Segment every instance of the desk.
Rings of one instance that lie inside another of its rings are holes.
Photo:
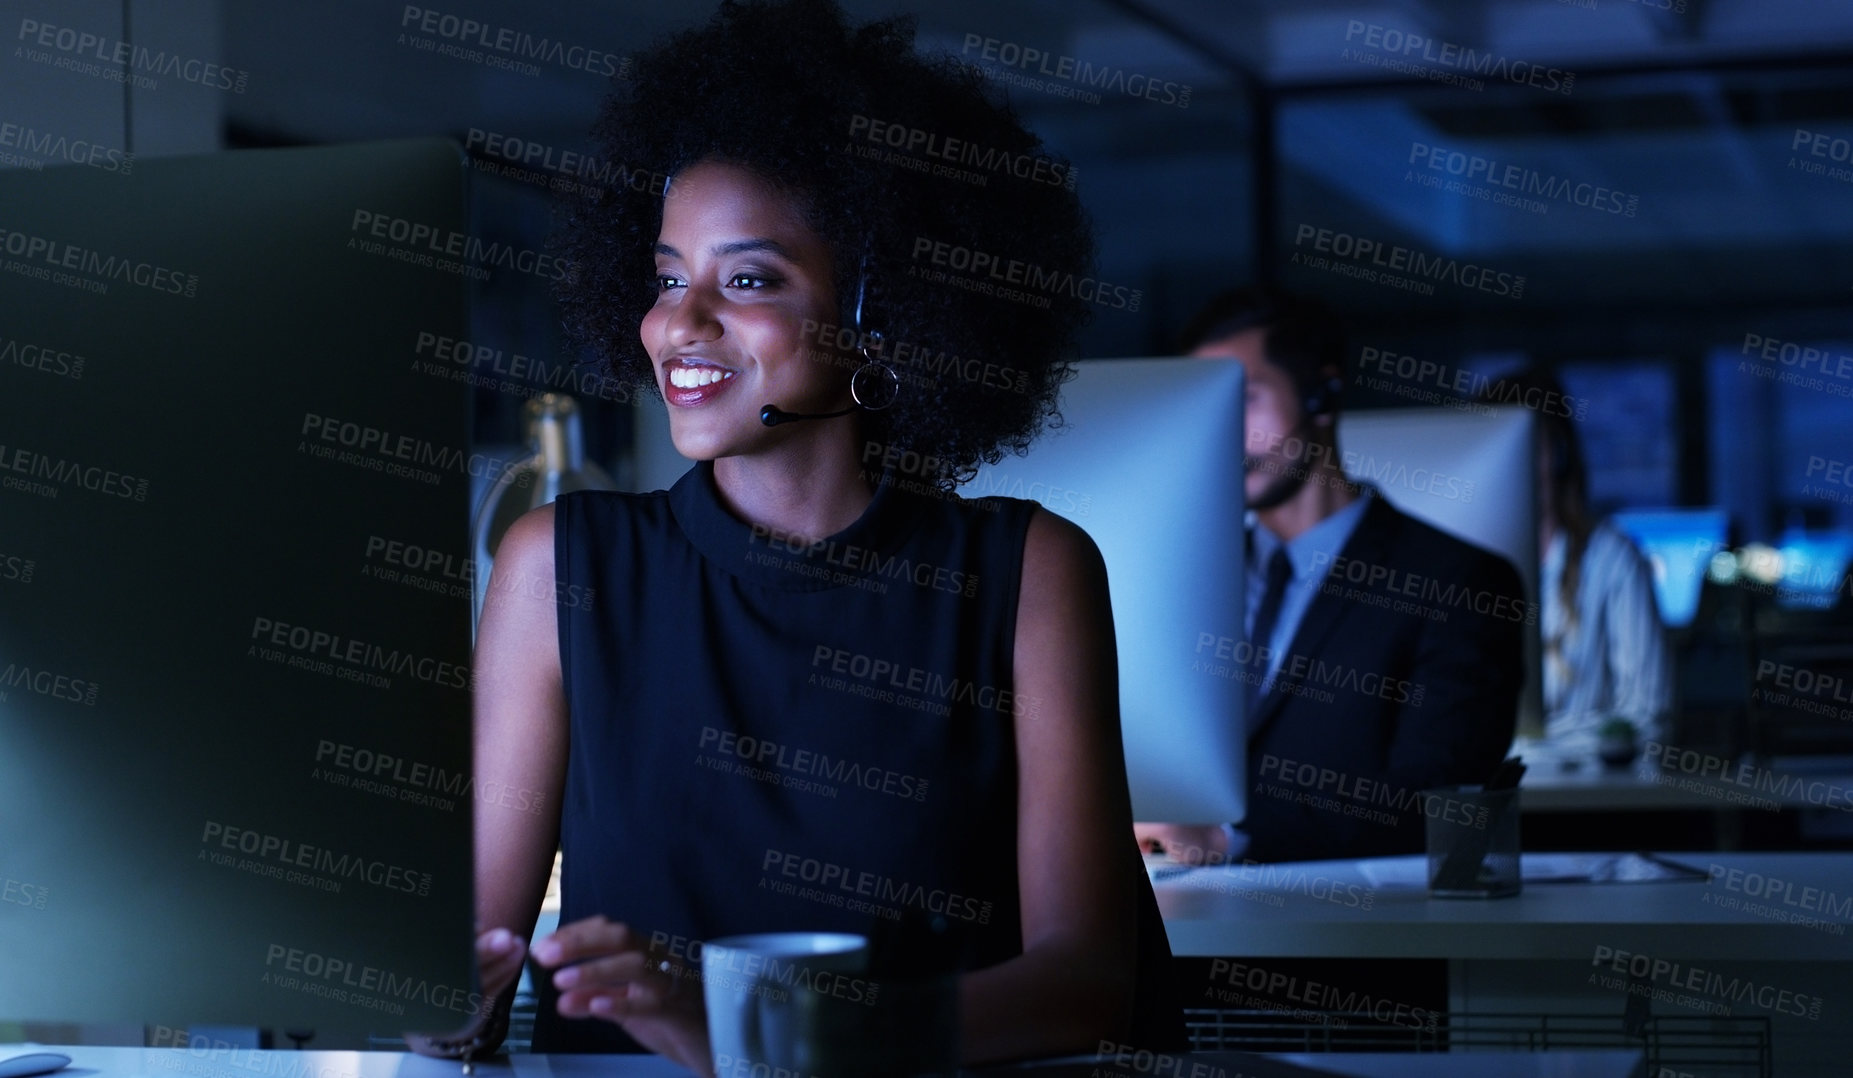
[[[1521,810],[1525,813],[1768,810],[1770,802],[1784,809],[1853,805],[1853,769],[1844,758],[1830,762],[1826,768],[1811,766],[1805,761],[1777,761],[1770,767],[1756,769],[1748,783],[1730,782],[1669,767],[1643,757],[1627,768],[1608,768],[1591,758],[1575,757],[1581,764],[1573,770],[1563,769],[1568,757],[1535,743],[1520,743],[1512,750],[1525,758],[1528,769],[1522,781]],[[1696,762],[1692,770],[1704,770]]]
[[[392,1052],[200,1050],[77,1046],[41,1048],[72,1056],[72,1066],[49,1078],[129,1078],[135,1076],[194,1078],[460,1078],[457,1063]],[[1639,1078],[1645,1072],[1640,1052],[1575,1052],[1530,1054],[1283,1056],[1273,1058],[1352,1078]],[[506,1062],[477,1064],[475,1073],[485,1078],[683,1078],[690,1072],[657,1056],[513,1055]],[[1243,1062],[1254,1058],[1232,1053],[1204,1053],[1191,1057],[1234,1078]],[[1086,1066],[1056,1065],[985,1073],[1037,1075],[1086,1074]],[[0,1059],[28,1049],[23,1045],[0,1045]],[[1102,1066],[1101,1074],[1116,1073],[1113,1068]]]
[[[1730,1009],[1733,1015],[1771,1017],[1778,1074],[1846,1074],[1845,1037],[1853,1026],[1853,941],[1853,854],[1687,854],[1686,863],[1720,872],[1711,882],[1531,885],[1514,898],[1486,901],[1430,899],[1420,890],[1374,890],[1353,861],[1202,868],[1160,880],[1154,886],[1175,955],[1252,959],[1283,958],[1445,959],[1450,963],[1450,1010],[1469,1013],[1621,1013],[1630,996],[1627,968],[1637,955],[1669,963],[1669,968],[1648,967],[1651,987],[1681,987],[1674,995]],[[1655,998],[1654,1013],[1672,1015],[1713,1014],[1702,1006]],[[1814,1017],[1792,1013],[1798,995],[1818,1002]],[[1749,1002],[1720,987],[1747,982],[1755,987]],[[1785,919],[1804,916],[1819,920],[1808,927]]]

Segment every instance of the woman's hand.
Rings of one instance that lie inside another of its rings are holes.
[[[641,1044],[706,1078],[713,1075],[701,984],[679,965],[648,953],[645,941],[624,924],[612,922],[600,915],[567,924],[537,943],[532,952],[538,966],[553,971],[553,984],[559,991],[557,1012],[566,1017],[595,1017],[616,1023]]]
[[[476,954],[482,993],[486,998],[498,999],[518,982],[522,964],[526,955],[526,944],[515,933],[505,928],[495,928],[479,935],[476,942]]]
[[[506,1017],[514,986],[518,981],[526,950],[524,942],[514,933],[503,927],[479,933],[475,943],[476,957],[482,1007],[462,1029],[445,1035],[405,1033],[408,1046],[417,1054],[442,1058],[480,1057],[493,1053],[506,1035]]]

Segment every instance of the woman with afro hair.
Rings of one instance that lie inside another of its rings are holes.
[[[1059,420],[1054,402],[1089,304],[1090,230],[1061,163],[960,63],[916,55],[906,19],[852,27],[831,0],[748,0],[636,57],[593,132],[607,161],[670,180],[646,196],[625,185],[570,212],[560,242],[576,271],[560,291],[568,327],[610,375],[661,395],[676,448],[697,464],[666,493],[573,493],[520,519],[498,549],[494,581],[555,580],[554,590],[491,585],[477,646],[475,764],[480,787],[533,791],[540,813],[477,799],[477,955],[496,1014],[442,1049],[498,1043],[521,963],[531,956],[542,995],[536,1051],[654,1051],[709,1074],[707,1033],[690,941],[772,930],[870,932],[880,921],[930,913],[956,929],[947,948],[959,974],[960,1057],[968,1063],[1092,1051],[1102,1042],[1178,1048],[1178,1012],[1168,996],[1169,948],[1134,842],[1119,730],[1115,651],[1104,564],[1083,531],[1027,501],[955,497],[957,483]],[[563,851],[561,928],[526,952],[556,848]]]

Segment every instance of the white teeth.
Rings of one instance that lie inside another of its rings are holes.
[[[675,367],[669,371],[669,382],[673,387],[688,389],[697,388],[712,384],[734,376],[733,373],[710,368]]]

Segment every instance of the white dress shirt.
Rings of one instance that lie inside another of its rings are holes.
[[[1601,725],[1612,716],[1631,720],[1641,741],[1665,737],[1664,723],[1672,707],[1671,660],[1654,594],[1651,567],[1629,539],[1606,521],[1594,528],[1583,555],[1582,573],[1574,599],[1580,620],[1574,631],[1567,630],[1567,609],[1559,597],[1567,540],[1561,531],[1554,535],[1544,555],[1540,585],[1546,735],[1553,745],[1571,752],[1594,752]]]

